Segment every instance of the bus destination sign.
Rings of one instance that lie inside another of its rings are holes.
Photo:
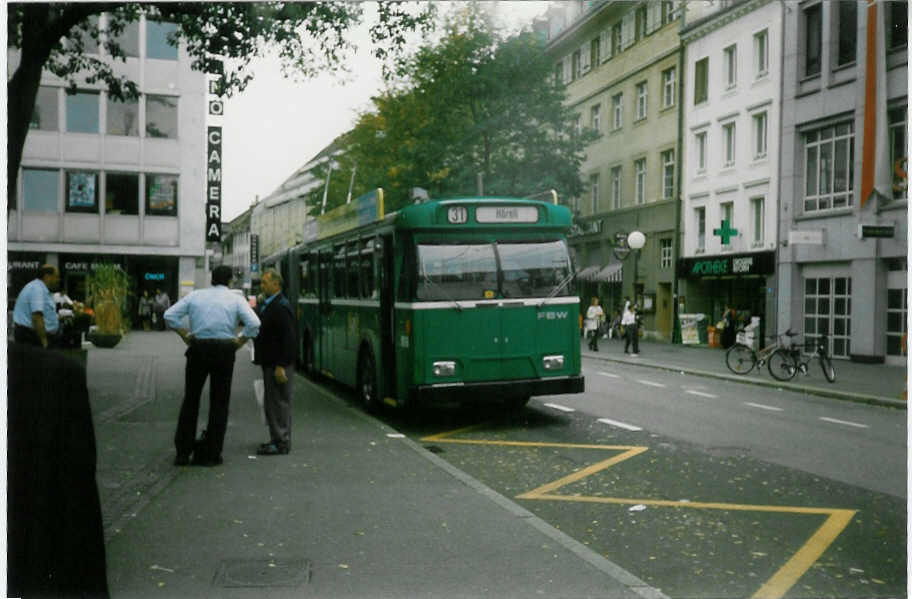
[[[539,212],[536,206],[479,206],[475,212],[476,221],[483,224],[490,223],[537,223],[539,219]]]

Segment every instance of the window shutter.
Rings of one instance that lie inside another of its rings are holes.
[[[635,43],[635,11],[630,11],[623,17],[622,24],[622,49],[626,49]]]
[[[661,27],[661,2],[657,1],[648,4],[647,17],[647,34],[653,33]]]
[[[580,49],[580,74],[585,74],[590,70],[590,66],[591,60],[589,44],[584,44]]]
[[[603,30],[600,34],[599,38],[600,50],[601,61],[603,62],[607,61],[610,57],[610,30]]]

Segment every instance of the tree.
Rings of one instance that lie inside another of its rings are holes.
[[[115,60],[126,60],[118,39],[126,27],[144,13],[148,19],[172,23],[178,26],[171,42],[183,41],[192,60],[192,69],[215,74],[222,60],[225,68],[220,91],[225,96],[242,91],[252,78],[251,61],[272,46],[277,47],[286,73],[310,77],[322,71],[345,70],[344,59],[356,48],[344,38],[346,31],[363,20],[363,4],[350,2],[319,2],[219,3],[197,2],[111,3],[27,3],[8,4],[8,47],[19,50],[19,63],[8,82],[8,198],[15,197],[19,166],[43,70],[48,70],[68,83],[68,93],[74,93],[80,84],[103,83],[111,96],[119,100],[136,99],[140,93],[135,83],[115,73],[113,65],[86,52],[86,43],[98,44]],[[402,2],[379,2],[378,19],[370,28],[374,54],[380,58],[396,57],[406,41],[405,34],[416,29],[427,30],[433,23],[434,5],[425,4],[418,8]]]
[[[397,83],[373,98],[373,109],[360,115],[355,127],[344,138],[345,154],[337,158],[338,172],[348,172],[358,164],[353,197],[378,186],[385,189],[387,211],[408,203],[412,187],[428,188],[434,196],[473,195],[477,192],[477,174],[482,173],[485,195],[527,196],[554,187],[564,197],[579,196],[585,187],[579,172],[585,149],[598,135],[590,130],[576,131],[577,115],[565,105],[565,89],[553,82],[553,67],[545,52],[545,41],[529,31],[505,38],[496,31],[475,3],[462,5],[459,13],[447,23],[441,41],[426,44],[397,64]],[[335,180],[331,179],[328,208],[344,201],[346,194],[336,195]]]

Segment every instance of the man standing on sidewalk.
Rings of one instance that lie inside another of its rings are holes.
[[[270,441],[261,445],[256,452],[260,455],[281,455],[289,453],[291,441],[291,414],[292,382],[297,354],[297,324],[293,308],[282,292],[283,279],[275,269],[267,269],[262,275],[261,284],[265,297],[264,304],[257,309],[262,324],[259,333],[254,341],[255,351],[255,362],[262,367],[264,386],[264,412],[270,435]]]
[[[625,334],[625,344],[624,353],[628,353],[631,343],[633,347],[630,357],[638,357],[639,329],[636,314],[637,307],[628,301],[623,314],[621,323],[624,328]]]
[[[14,331],[14,340],[20,343],[47,348],[50,342],[50,336],[57,334],[59,327],[59,322],[55,303],[51,294],[50,289],[56,289],[60,279],[59,270],[54,266],[45,264],[39,269],[37,277],[26,285],[19,294],[16,300],[13,313]]]
[[[214,466],[222,463],[222,452],[227,422],[235,353],[248,339],[257,337],[260,326],[259,319],[244,299],[228,290],[232,275],[232,267],[222,265],[212,270],[212,287],[194,291],[169,308],[163,315],[168,327],[176,331],[186,344],[185,394],[181,408],[175,438],[176,452],[175,465],[186,465],[191,464],[203,466]],[[207,432],[198,443],[195,439],[201,392],[208,376],[210,380],[210,399]],[[240,324],[245,327],[239,337],[235,332]],[[189,328],[185,328],[183,318],[189,318]]]

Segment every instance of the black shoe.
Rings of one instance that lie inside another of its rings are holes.
[[[281,445],[274,443],[270,443],[262,445],[258,448],[257,453],[259,455],[285,455],[289,453],[289,447],[285,445]]]
[[[214,458],[202,455],[194,454],[190,461],[190,465],[194,466],[211,467],[220,465],[223,463],[223,459],[219,456]]]
[[[178,453],[175,458],[174,463],[175,466],[186,466],[190,464],[190,454],[182,454]]]

